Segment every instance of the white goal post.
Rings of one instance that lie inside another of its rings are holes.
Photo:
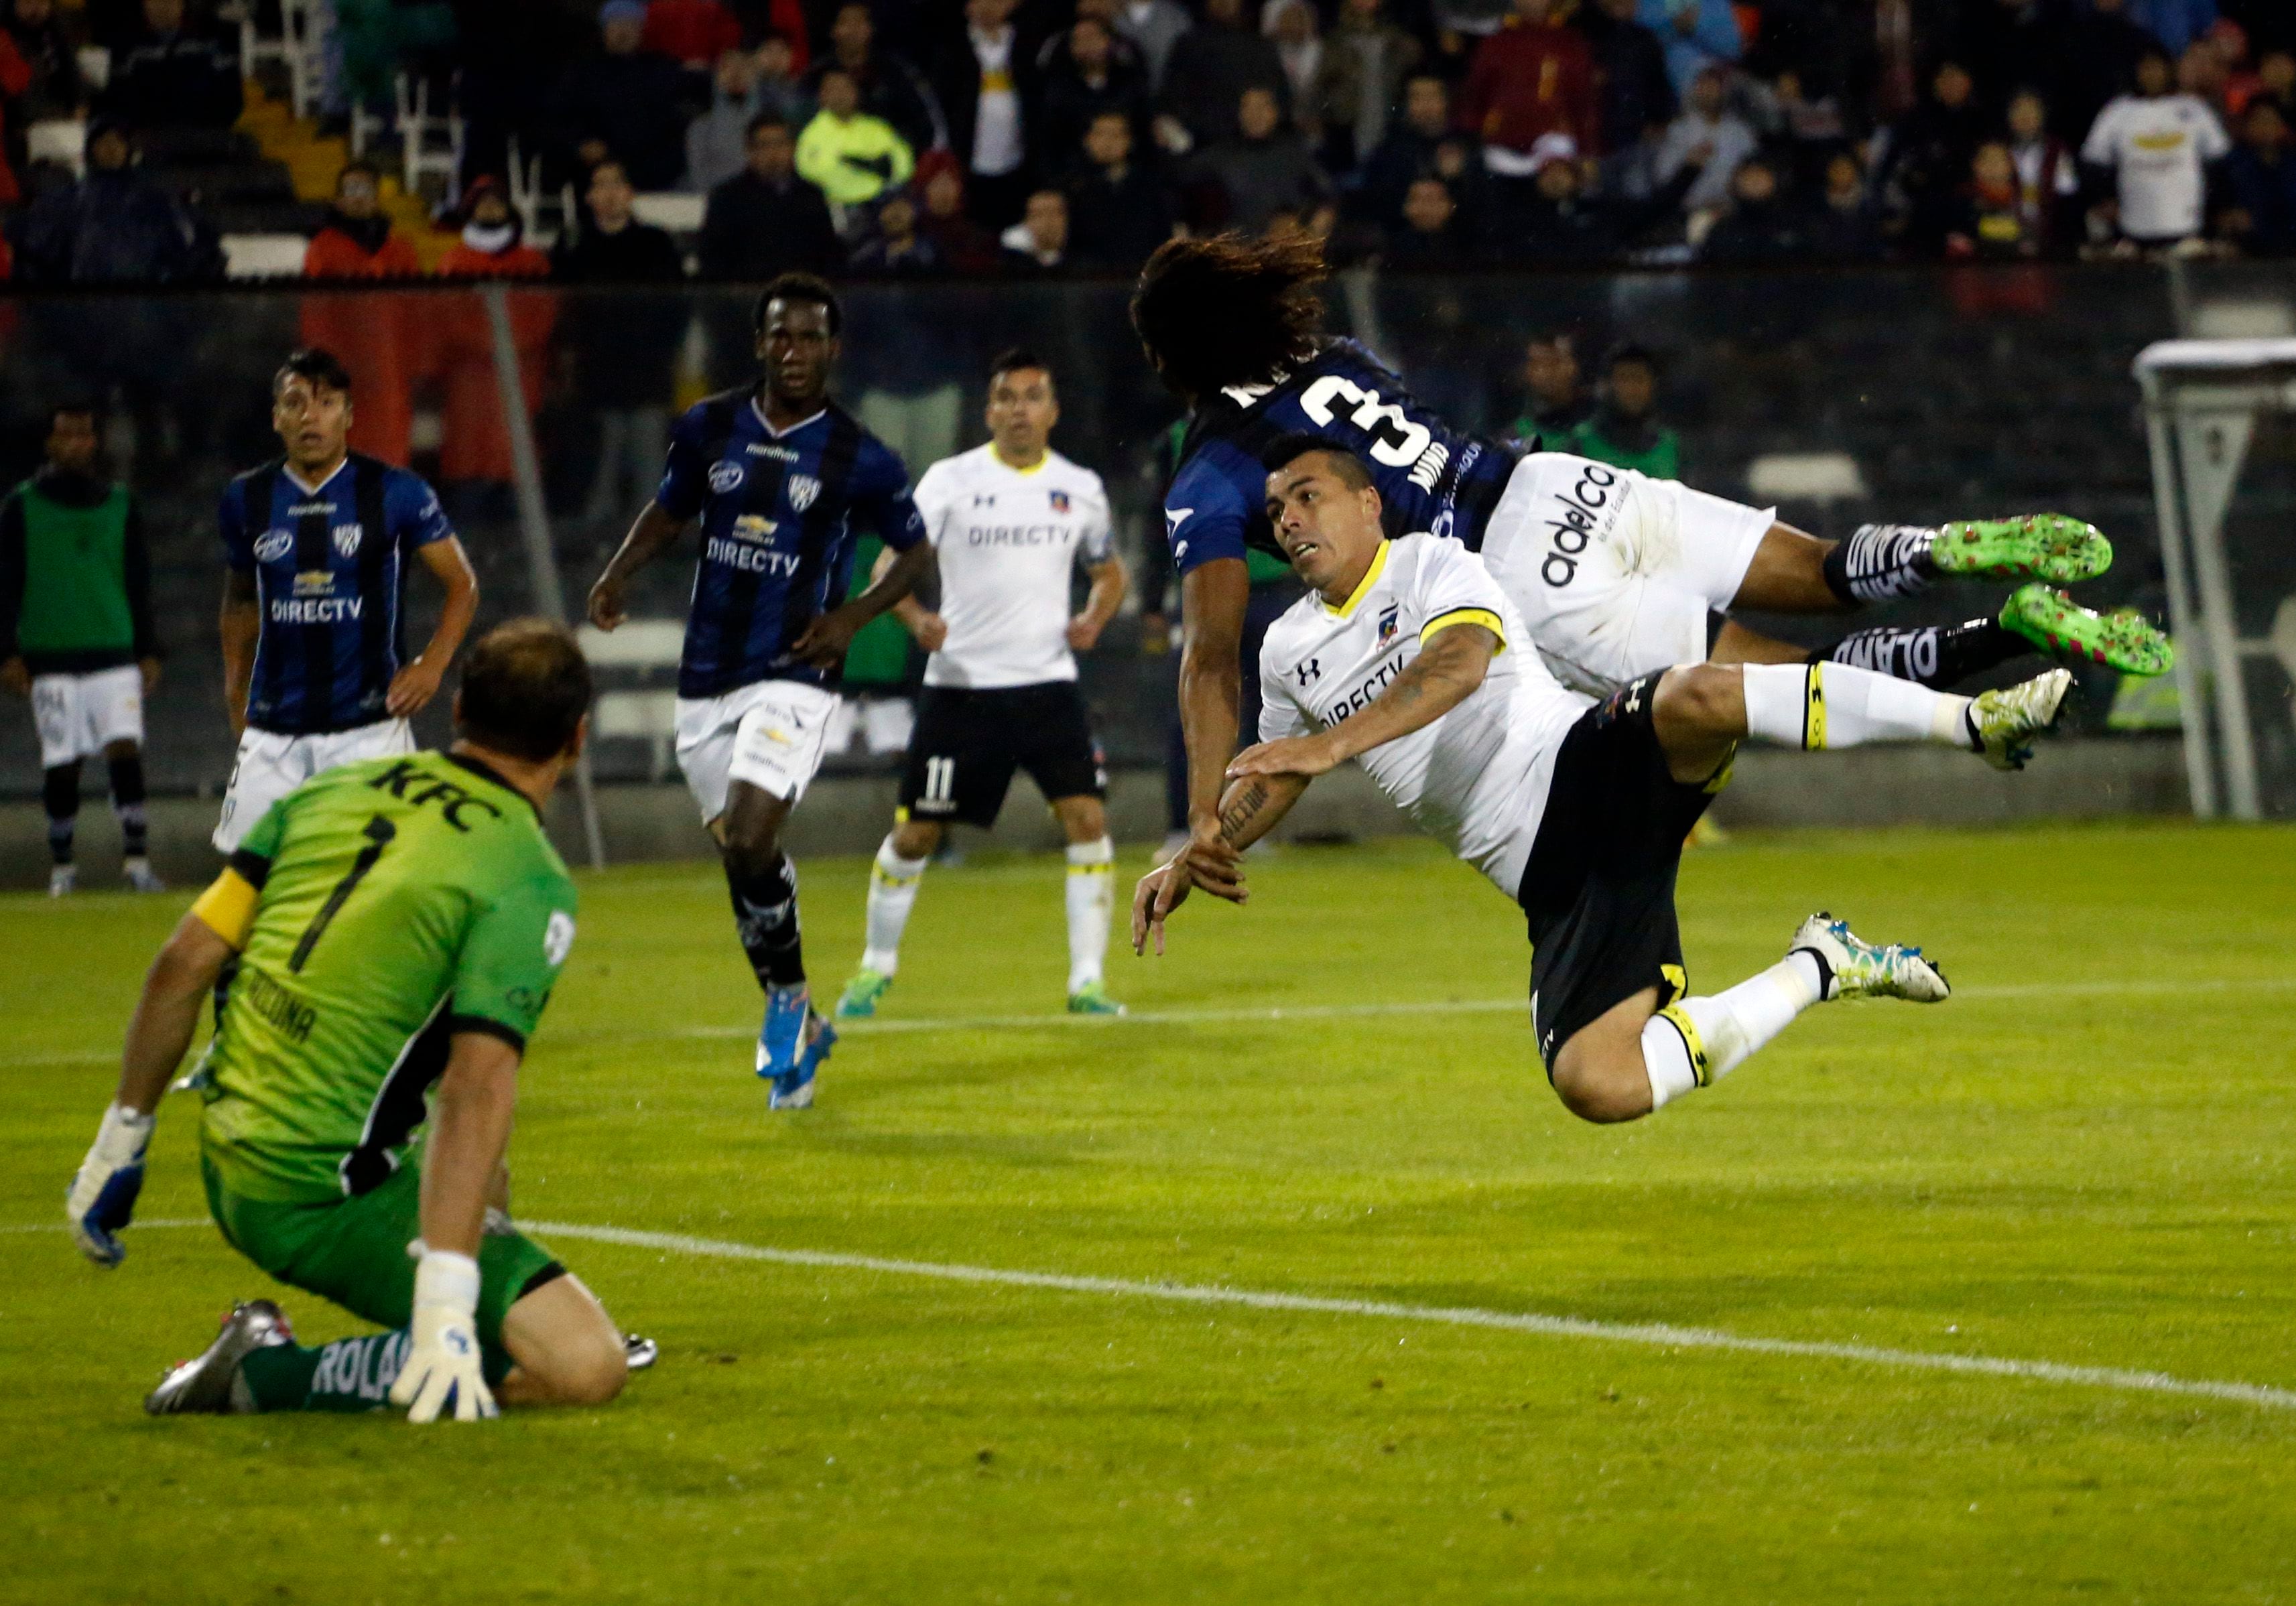
[[[2191,799],[2196,816],[2258,819],[2267,814],[2267,797],[2285,795],[2267,773],[2260,784],[2259,745],[2270,758],[2285,757],[2290,684],[2296,684],[2296,594],[2274,599],[2240,583],[2238,557],[2228,549],[2225,529],[2261,421],[2296,419],[2296,340],[2168,340],[2145,348],[2134,365],[2143,392],[2171,621],[2178,648],[2177,677]],[[2296,520],[2266,537],[2267,572],[2296,569]],[[2260,744],[2260,724],[2273,722]]]

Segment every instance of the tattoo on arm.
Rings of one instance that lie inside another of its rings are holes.
[[[1269,799],[1270,790],[1264,782],[1255,777],[1245,782],[1240,791],[1225,803],[1219,815],[1222,837],[1233,845],[1241,845],[1242,833]]]

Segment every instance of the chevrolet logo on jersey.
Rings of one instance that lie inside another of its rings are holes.
[[[735,539],[762,543],[771,539],[777,529],[777,521],[761,514],[743,514],[735,519],[730,532]]]
[[[787,477],[785,488],[789,504],[795,512],[803,512],[816,501],[822,488],[820,480],[814,476],[803,474],[792,474]]]
[[[300,570],[294,576],[293,592],[296,596],[306,596],[332,594],[334,589],[336,576],[330,569]]]

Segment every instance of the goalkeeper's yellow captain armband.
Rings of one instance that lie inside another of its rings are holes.
[[[194,903],[190,912],[235,950],[244,949],[258,910],[258,889],[234,868],[227,867]]]

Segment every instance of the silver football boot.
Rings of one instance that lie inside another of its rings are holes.
[[[258,1348],[292,1343],[292,1329],[278,1305],[266,1299],[237,1303],[222,1323],[218,1337],[201,1356],[171,1368],[144,1402],[145,1411],[153,1415],[190,1413],[239,1413],[254,1410],[253,1401],[239,1383],[242,1364],[248,1355]]]

